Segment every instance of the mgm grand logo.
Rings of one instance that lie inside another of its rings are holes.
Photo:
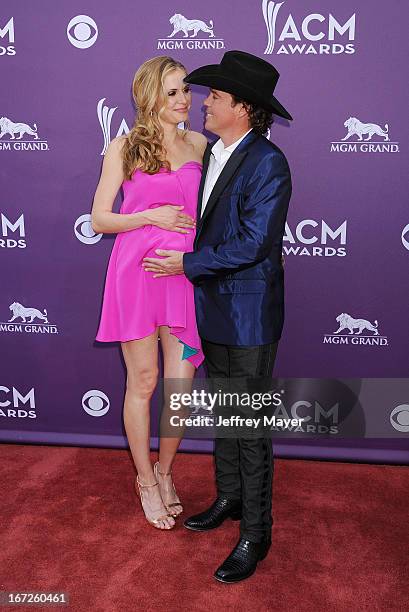
[[[187,19],[184,15],[175,13],[169,20],[173,30],[167,37],[158,39],[157,46],[157,50],[186,50],[202,50],[225,49],[224,40],[215,36],[213,22],[210,18],[209,23],[199,19]]]
[[[323,338],[323,344],[347,345],[384,346],[388,346],[388,337],[380,335],[379,330],[378,321],[375,319],[373,323],[368,320],[361,318],[355,318],[346,313],[341,313],[336,318],[338,325],[338,329],[331,334],[325,334]]]
[[[50,323],[48,319],[48,314],[46,308],[42,311],[33,307],[27,307],[18,302],[14,302],[8,307],[12,314],[11,318],[6,322],[0,322],[0,332],[46,334],[50,335],[54,334],[58,334],[58,329],[56,325]]]
[[[347,132],[343,138],[339,141],[331,142],[330,148],[330,152],[353,153],[395,153],[399,152],[399,143],[390,141],[389,130],[389,126],[387,123],[382,127],[375,123],[364,123],[355,117],[350,117],[343,122]]]
[[[0,117],[0,150],[36,151],[49,151],[47,140],[41,140],[38,134],[38,129],[35,122],[32,127],[28,123],[20,122],[15,122],[7,117]]]

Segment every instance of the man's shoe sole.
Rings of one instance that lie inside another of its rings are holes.
[[[250,573],[238,579],[230,579],[230,580],[219,577],[214,574],[213,577],[218,581],[222,583],[229,584],[240,582],[252,576],[255,572],[257,568],[257,565],[256,568]]]
[[[267,550],[261,555],[254,570],[248,574],[238,579],[233,579],[227,580],[217,576],[214,573],[213,577],[218,581],[223,583],[230,584],[242,581],[252,576],[255,572],[258,566],[259,562],[264,560],[268,553],[270,549],[270,545]]]
[[[223,524],[223,522],[229,518],[231,518],[232,521],[236,521],[241,520],[242,516],[241,510],[237,512],[233,512],[220,522],[218,524],[211,527],[207,527],[203,528],[198,527],[190,526],[183,522],[183,526],[188,529],[194,531],[198,531],[202,532],[206,531],[210,531],[217,528]]]

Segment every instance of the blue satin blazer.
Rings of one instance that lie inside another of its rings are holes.
[[[184,253],[183,262],[185,274],[194,285],[197,324],[200,337],[215,343],[240,346],[253,346],[275,342],[280,338],[284,320],[284,274],[281,261],[282,253],[282,243],[291,191],[291,177],[287,160],[279,148],[264,137],[251,131],[233,152],[216,182],[201,218],[200,213],[205,179],[208,167],[212,144],[208,145],[204,155],[202,177],[199,189],[196,235],[193,252]]]

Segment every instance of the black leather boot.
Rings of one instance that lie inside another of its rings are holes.
[[[256,570],[258,561],[263,560],[267,555],[271,545],[271,538],[267,539],[260,543],[254,543],[242,537],[230,554],[222,564],[215,572],[214,577],[219,581],[227,583],[232,583],[240,581],[251,576]]]
[[[209,509],[201,513],[188,518],[184,522],[184,526],[190,530],[199,531],[207,531],[219,527],[227,518],[231,518],[233,520],[241,520],[241,501],[231,500],[219,496]]]

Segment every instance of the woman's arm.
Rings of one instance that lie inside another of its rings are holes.
[[[113,213],[112,209],[115,198],[124,179],[123,174],[121,154],[124,138],[119,137],[112,140],[108,147],[104,158],[101,175],[94,198],[91,216],[92,229],[97,233],[118,233],[128,231],[148,225],[155,225],[162,228],[181,233],[189,233],[189,229],[182,229],[194,227],[194,220],[190,216],[180,212],[183,206],[166,205],[156,208],[128,214]]]
[[[127,214],[113,213],[112,211],[114,200],[123,181],[122,159],[121,154],[124,139],[120,137],[113,139],[109,145],[105,154],[100,179],[94,197],[91,215],[91,222],[93,230],[97,233],[117,233],[134,229],[142,226],[148,223],[147,219],[141,213]]]

